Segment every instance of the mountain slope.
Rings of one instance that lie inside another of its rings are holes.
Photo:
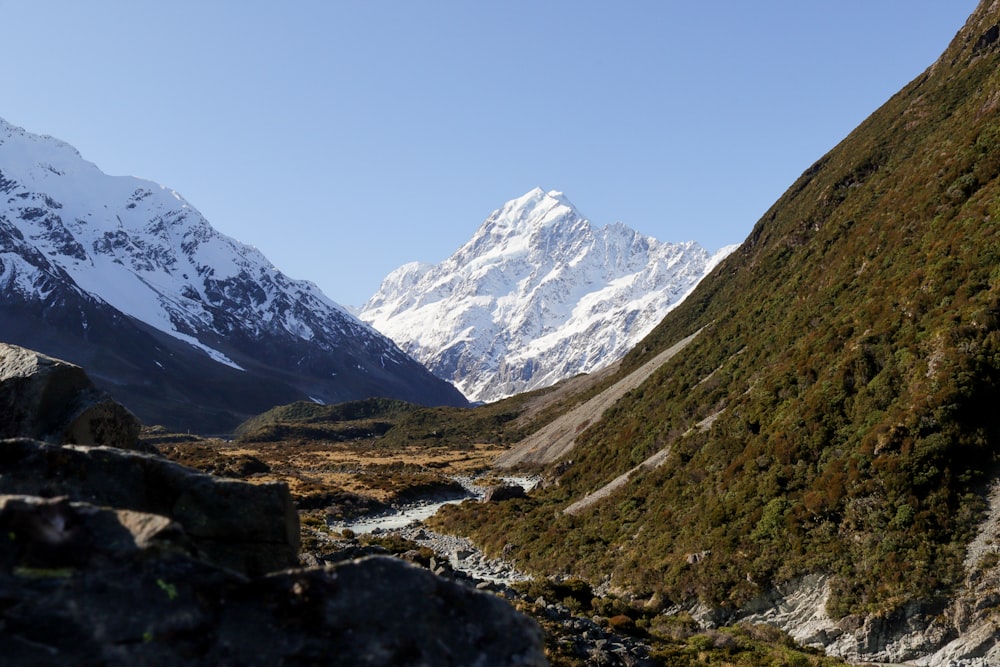
[[[961,657],[978,666],[1000,658],[995,627],[999,579],[996,522],[983,522],[988,490],[997,484],[1000,425],[993,414],[1000,401],[1000,18],[1000,2],[983,2],[940,59],[803,174],[762,218],[742,246],[722,262],[621,364],[621,378],[699,329],[693,342],[576,436],[575,446],[550,473],[559,480],[526,504],[449,511],[451,521],[537,570],[575,574],[698,611],[705,622],[728,620],[791,599],[790,589],[816,601],[819,624],[792,623],[798,637],[856,660],[942,664]],[[633,476],[596,502],[569,515],[563,511],[630,470]],[[967,546],[974,542],[994,546],[967,559]]]
[[[306,398],[331,402],[378,395],[432,403],[461,404],[465,401],[453,388],[435,378],[385,338],[329,300],[311,283],[288,279],[255,250],[221,234],[177,194],[148,181],[106,175],[62,141],[29,133],[0,120],[0,332],[4,339],[85,365],[100,383],[145,420],[199,430],[223,430],[275,404]]]
[[[596,230],[561,193],[535,189],[495,211],[464,246],[439,265],[407,264],[388,276],[359,316],[390,337],[439,376],[448,379],[473,400],[490,401],[554,383],[563,378],[596,370],[617,359],[648,333],[731,247],[713,257],[695,243],[669,244],[643,236],[619,223]]]

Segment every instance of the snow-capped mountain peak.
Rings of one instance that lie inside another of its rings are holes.
[[[48,308],[71,297],[95,301],[205,353],[208,357],[235,370],[245,371],[249,366],[301,366],[306,358],[313,360],[307,373],[288,367],[286,381],[305,386],[302,396],[325,401],[346,400],[356,393],[345,389],[348,374],[386,375],[386,367],[422,371],[399,347],[326,297],[313,283],[287,278],[256,249],[216,231],[202,215],[178,193],[147,180],[106,175],[65,142],[27,132],[0,119],[0,304],[33,302]],[[410,389],[383,390],[371,382],[364,395],[407,395]],[[82,319],[76,325],[87,330]]]
[[[487,401],[550,384],[577,373],[594,371],[618,358],[647,333],[700,280],[714,258],[694,242],[670,244],[640,234],[621,223],[595,229],[561,192],[536,188],[498,208],[453,255],[438,265],[407,264],[390,274],[362,310],[361,316],[442,377],[454,382],[470,399]]]

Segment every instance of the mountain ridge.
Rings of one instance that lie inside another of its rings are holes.
[[[171,426],[224,430],[276,404],[303,399],[332,402],[385,394],[395,398],[460,405],[465,401],[454,389],[434,377],[391,342],[329,299],[313,283],[287,278],[256,249],[217,232],[207,220],[177,193],[146,180],[106,175],[65,142],[33,134],[0,120],[0,278],[4,296],[0,316],[15,343],[39,349],[38,340],[52,347],[39,351],[93,367],[106,389],[148,421],[167,420]],[[119,357],[112,367],[92,364],[97,319],[113,325],[100,344],[104,362]],[[177,367],[164,401],[160,410],[152,386],[171,375],[167,367]],[[199,382],[203,384],[221,383],[231,394],[182,386]],[[197,427],[177,420],[186,401]],[[114,349],[115,339],[130,340],[128,359]],[[203,413],[204,406],[222,405],[213,418]],[[33,320],[37,326],[26,332],[22,320]]]
[[[552,384],[571,375],[595,371],[620,357],[635,342],[649,331],[731,247],[712,255],[693,242],[663,243],[634,231],[620,222],[598,228],[585,219],[563,193],[536,188],[504,204],[487,218],[468,241],[440,264],[408,263],[390,273],[359,315],[395,340],[440,377],[451,380],[472,400],[489,401]]]

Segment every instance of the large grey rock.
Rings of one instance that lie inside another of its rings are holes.
[[[441,578],[397,559],[377,557],[341,563],[333,567],[286,571],[250,579],[191,557],[185,536],[177,524],[156,516],[94,507],[90,504],[22,497],[0,497],[0,533],[7,537],[0,547],[0,654],[4,665],[275,665],[422,665],[533,666],[546,664],[539,627],[499,598]]]
[[[490,503],[491,502],[495,503],[513,499],[526,498],[527,494],[522,486],[517,484],[502,484],[488,488],[483,497],[482,502]]]
[[[251,575],[296,566],[299,541],[299,520],[287,486],[282,483],[256,484],[214,477],[152,455],[109,447],[59,446],[26,439],[0,440],[0,494],[16,494],[46,497],[67,496],[70,500],[160,515],[178,522],[209,561]]]
[[[81,367],[14,345],[0,343],[0,438],[25,437],[62,444],[103,445],[132,449],[137,447],[140,425],[138,419],[104,392],[96,388]]]
[[[198,552],[178,523],[159,515],[109,508],[100,508],[84,503],[72,503],[65,497],[49,499],[34,496],[0,495],[0,529],[6,537],[4,548],[0,550],[0,569],[16,570],[21,576],[70,576],[74,571],[111,563],[123,557],[129,557],[143,550],[167,549],[194,556]]]
[[[341,655],[334,657],[325,654],[323,643],[303,644],[299,655],[311,664],[388,666],[403,665],[447,665],[518,666],[547,665],[542,646],[542,634],[535,622],[517,612],[507,603],[494,595],[436,576],[427,570],[394,558],[375,556],[341,563],[324,570],[294,570],[275,574],[259,581],[257,595],[265,599],[283,599],[292,607],[306,605],[311,609],[303,616],[307,624],[301,627],[285,624],[289,639],[296,643],[317,616],[326,620],[323,633],[335,638]]]

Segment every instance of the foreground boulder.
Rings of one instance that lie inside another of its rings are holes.
[[[125,557],[131,557],[140,551],[161,548],[191,555],[198,552],[179,524],[159,515],[98,507],[85,503],[73,503],[64,497],[49,499],[32,496],[0,495],[0,528],[7,539],[4,549],[0,550],[0,572],[11,572],[26,578],[68,577],[85,568],[105,566]]]
[[[109,447],[59,446],[26,439],[0,440],[0,493],[47,497],[64,496],[74,501],[159,515],[178,523],[206,558],[213,563],[250,575],[296,566],[299,541],[299,520],[287,486],[282,483],[256,484],[214,477],[152,455]]]
[[[377,557],[345,562],[332,567],[292,570],[251,579],[193,557],[191,542],[177,523],[145,513],[109,509],[60,499],[0,496],[0,532],[8,537],[0,547],[0,651],[5,665],[67,664],[80,665],[268,665],[291,664],[354,665],[433,665],[530,666],[546,664],[538,626],[496,597],[441,578],[397,559]]]
[[[137,418],[103,391],[97,389],[81,367],[14,345],[0,343],[0,438],[25,437],[62,444],[103,445],[132,449],[138,447],[140,424]]]

